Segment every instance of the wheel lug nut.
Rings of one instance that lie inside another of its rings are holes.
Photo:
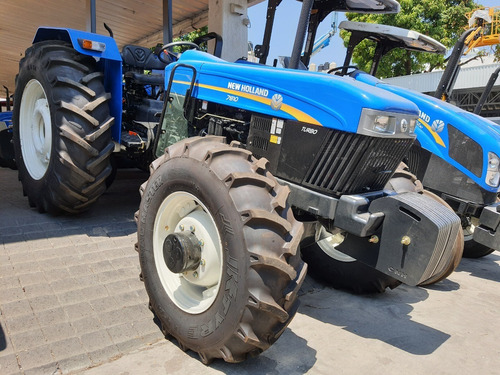
[[[195,227],[194,226],[190,226],[190,228],[189,228],[191,232],[195,232]]]
[[[179,229],[182,231],[184,231],[184,225],[179,225]]]
[[[200,239],[199,241],[199,245],[202,246],[204,246],[204,242],[203,239]]]
[[[203,258],[200,262],[201,267],[202,266],[205,266],[206,264],[206,262]]]
[[[198,278],[198,274],[195,270],[195,272],[193,272],[193,276],[194,278]]]

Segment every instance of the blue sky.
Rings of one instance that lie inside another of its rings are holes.
[[[276,13],[275,24],[272,36],[270,56],[268,58],[268,65],[272,64],[273,58],[280,56],[290,56],[295,34],[298,19],[302,3],[295,0],[284,0],[278,8]],[[254,45],[262,43],[267,8],[267,0],[261,3],[249,8],[248,13],[251,22],[251,26],[248,31],[249,39]],[[344,62],[345,50],[341,39],[337,33],[331,40],[330,45],[324,49],[312,58],[312,62],[319,64],[333,61],[340,65]],[[330,30],[331,16],[328,16],[319,27],[317,34],[317,39]],[[495,6],[500,4],[500,0],[476,0],[476,2],[486,6]],[[345,19],[344,13],[339,13],[338,18],[338,23]]]

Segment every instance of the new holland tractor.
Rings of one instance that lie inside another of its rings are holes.
[[[337,237],[332,263],[341,253],[345,258],[332,265],[332,278],[350,277],[353,291],[383,290],[400,284],[417,285],[445,272],[454,256],[461,223],[455,213],[428,196],[415,191],[398,193],[385,187],[414,142],[418,110],[415,104],[396,95],[344,77],[302,71],[297,69],[309,17],[319,5],[326,11],[398,12],[399,4],[392,0],[321,1],[304,0],[289,70],[244,61],[228,62],[195,48],[180,55],[165,54],[168,44],[157,53],[166,64],[162,79],[141,74],[151,67],[128,60],[124,52],[123,64],[131,68],[123,75],[135,86],[130,92],[125,84],[124,106],[128,99],[150,106],[146,112],[137,104],[135,115],[151,114],[138,120],[128,106],[121,108],[121,59],[113,39],[66,29],[41,29],[21,62],[16,91],[14,117],[15,143],[22,184],[33,204],[46,210],[55,207],[72,210],[73,198],[84,208],[98,197],[110,172],[109,158],[121,134],[124,149],[136,142],[151,153],[150,177],[141,187],[141,205],[135,216],[138,229],[137,247],[143,280],[150,299],[150,306],[160,321],[164,334],[175,338],[182,349],[196,352],[205,364],[218,357],[232,363],[263,352],[280,337],[298,309],[298,292],[308,268],[301,258],[299,243],[314,240],[322,229]],[[151,83],[165,88],[162,101],[145,98],[142,89]],[[120,121],[122,108],[127,112]],[[139,47],[125,47],[138,52]]]
[[[463,110],[438,98],[448,98],[458,73],[458,65],[468,39],[476,29],[472,28],[463,34],[456,45],[436,91],[436,98],[403,88],[384,83],[373,76],[382,57],[393,48],[403,48],[408,50],[438,53],[445,53],[445,47],[431,38],[416,32],[390,26],[344,21],[339,27],[351,32],[348,50],[342,73],[346,74],[350,70],[349,75],[359,81],[378,87],[406,98],[418,105],[420,112],[416,130],[417,140],[410,150],[406,160],[410,171],[416,174],[426,188],[436,193],[449,204],[461,219],[465,239],[463,256],[467,257],[478,258],[500,249],[500,208],[498,197],[500,190],[500,133],[498,125],[480,116]],[[359,42],[367,38],[373,40],[377,45],[370,75],[355,69],[348,68],[353,50]],[[478,44],[472,38],[470,43]]]

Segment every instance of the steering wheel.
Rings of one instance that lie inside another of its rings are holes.
[[[162,55],[165,54],[167,55],[175,61],[177,60],[179,56],[175,53],[171,51],[169,51],[169,49],[177,46],[187,46],[191,48],[189,49],[193,49],[200,50],[200,47],[196,44],[192,42],[186,41],[176,41],[178,42],[174,42],[168,43],[164,45],[158,50],[157,55],[160,61],[166,64],[170,63],[172,61],[168,61],[163,58]]]
[[[326,73],[331,74],[335,72],[336,75],[345,75],[339,72],[340,71],[346,69],[352,69],[357,70],[358,68],[357,66],[353,65],[349,65],[345,66],[342,66],[333,68],[327,71],[329,72]],[[346,71],[346,75],[348,75],[352,73],[353,72],[347,73]]]

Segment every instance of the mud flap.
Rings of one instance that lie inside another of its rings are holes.
[[[369,213],[384,213],[384,221],[373,236],[367,237],[361,237],[348,233],[343,243],[339,245],[337,249],[378,270],[399,280],[408,285],[417,285],[443,270],[452,254],[453,245],[460,226],[460,220],[456,214],[435,201],[420,194],[411,192],[375,199],[368,208]]]

